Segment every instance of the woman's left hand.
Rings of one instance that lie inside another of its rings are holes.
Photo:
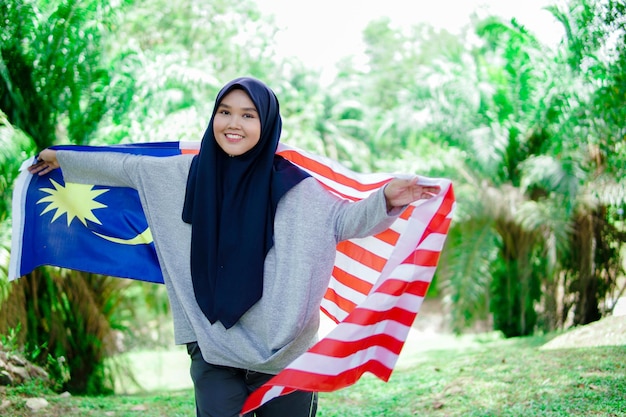
[[[420,185],[418,176],[410,179],[393,178],[385,187],[384,192],[386,198],[388,211],[395,207],[401,207],[421,199],[428,199],[437,195],[441,190],[441,186],[425,185]]]

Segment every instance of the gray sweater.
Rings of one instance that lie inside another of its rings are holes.
[[[278,373],[317,341],[321,301],[328,286],[334,263],[336,244],[341,240],[369,236],[389,227],[401,210],[388,214],[382,189],[362,201],[354,203],[340,199],[328,192],[313,178],[307,178],[285,194],[278,204],[274,227],[274,245],[265,258],[263,297],[228,331],[218,322],[212,326],[198,306],[194,293],[190,271],[191,226],[181,220],[188,171],[193,156],[151,157],[118,153],[57,151],[57,157],[67,182],[130,187],[137,190],[153,237],[173,314],[175,341],[179,345],[197,340],[205,360],[210,363],[272,374]]]

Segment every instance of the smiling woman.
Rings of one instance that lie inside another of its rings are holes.
[[[267,85],[253,78],[242,77],[225,84],[216,97],[214,109],[197,155],[180,154],[157,157],[108,151],[60,149],[44,149],[28,171],[45,184],[48,175],[62,175],[65,181],[109,187],[111,192],[98,190],[109,207],[97,218],[93,212],[97,207],[91,185],[77,191],[88,200],[86,207],[61,209],[65,213],[90,219],[92,223],[106,223],[105,212],[118,213],[106,197],[126,187],[137,194],[150,229],[138,234],[149,238],[153,235],[157,264],[169,293],[176,343],[187,346],[199,417],[230,417],[256,409],[264,416],[313,417],[317,406],[317,389],[294,387],[279,392],[271,389],[274,400],[258,393],[272,388],[266,384],[317,342],[321,305],[332,277],[339,243],[383,233],[406,211],[408,216],[421,209],[428,218],[437,206],[416,205],[435,198],[443,205],[442,186],[421,184],[418,176],[379,178],[371,187],[355,185],[360,195],[355,201],[345,197],[349,187],[340,195],[330,191],[309,172],[277,153],[283,125],[277,96]],[[423,296],[429,281],[418,281],[409,285],[392,283],[384,287],[390,291],[400,284],[410,296]],[[146,245],[126,246],[136,238],[103,242],[126,254]],[[436,223],[426,222],[434,230],[447,229],[450,199],[445,202],[446,212]],[[392,255],[384,252],[370,269],[378,274]],[[404,241],[394,233],[379,245],[391,246]],[[439,252],[440,237],[429,244]],[[401,247],[408,251],[415,250],[417,243]],[[346,383],[341,377],[335,383],[339,387]],[[99,252],[89,256],[100,259]],[[310,378],[317,384],[318,375]]]
[[[213,128],[215,139],[221,148],[230,156],[240,156],[252,149],[259,142],[261,135],[261,125],[258,112],[254,104],[248,95],[241,90],[234,90],[225,96],[219,105],[214,117]]]

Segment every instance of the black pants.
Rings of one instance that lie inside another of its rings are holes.
[[[272,375],[235,368],[209,364],[203,358],[198,344],[194,342],[187,344],[187,349],[191,359],[191,366],[190,371],[194,387],[196,403],[197,417],[238,417],[248,395],[261,386],[275,375]],[[317,408],[317,394],[303,391],[297,391],[273,399],[251,413],[247,414],[243,417],[315,417]]]

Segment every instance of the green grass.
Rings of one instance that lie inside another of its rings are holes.
[[[626,416],[626,346],[618,346],[572,349],[544,350],[538,349],[547,339],[542,337],[501,340],[487,340],[469,345],[465,344],[454,349],[407,352],[402,354],[400,364],[387,384],[370,375],[366,375],[355,385],[339,392],[320,394],[318,417],[434,416],[439,417],[466,416],[551,416],[567,417],[574,416]],[[25,417],[34,415],[25,409],[26,397],[44,396],[51,404],[37,415],[52,417],[103,416],[118,417],[191,417],[195,415],[193,395],[190,389],[154,393],[97,397],[61,397],[35,384],[25,387],[13,387],[0,392],[0,402],[9,400],[9,405],[0,409],[0,416]]]
[[[542,351],[535,346],[532,339],[518,339],[513,341],[486,344],[483,348],[464,352],[434,351],[425,355],[423,363],[395,372],[387,385],[371,377],[363,378],[356,387],[349,390],[323,395],[319,417],[438,416],[498,416],[626,416],[626,347],[604,347]]]

